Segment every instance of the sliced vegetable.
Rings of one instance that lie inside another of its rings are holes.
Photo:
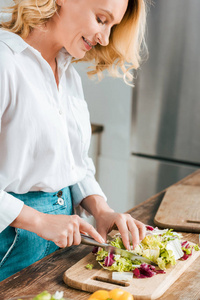
[[[199,249],[198,244],[194,247],[190,245],[187,241],[181,244],[182,235],[173,231],[172,229],[165,229],[161,230],[157,228],[152,229],[151,227],[147,226],[147,233],[145,237],[140,244],[133,249],[131,244],[131,252],[138,254],[144,257],[149,259],[157,264],[160,270],[156,269],[152,266],[146,264],[142,264],[140,260],[133,261],[126,257],[119,255],[111,254],[104,250],[100,248],[96,254],[96,258],[99,263],[102,267],[111,271],[124,272],[133,272],[136,277],[141,278],[150,277],[156,274],[161,273],[165,273],[161,270],[165,270],[167,267],[175,265],[177,260],[181,258],[181,259],[185,260],[191,255],[193,249]],[[119,232],[110,243],[112,245],[119,248],[125,249],[122,239]]]
[[[183,258],[182,256],[182,260],[187,260],[192,254],[193,247],[186,241],[185,240],[182,244],[182,250],[184,253]]]
[[[183,253],[181,244],[180,240],[176,239],[169,241],[166,246],[167,251],[168,250],[171,250],[173,253],[175,260],[177,260],[181,258],[182,256],[183,258],[184,253]]]
[[[88,264],[84,267],[91,270],[92,270],[94,266],[93,264]]]
[[[148,225],[146,225],[146,229],[150,231],[153,231],[154,229],[152,226]]]
[[[110,253],[107,254],[109,255],[105,258],[104,262],[104,266],[108,267],[113,265],[114,261],[115,262],[114,258],[114,254]]]
[[[194,247],[195,251],[200,251],[199,245],[197,243]]]
[[[133,272],[112,272],[112,278],[113,280],[122,281],[130,281],[133,277]]]
[[[118,248],[122,249],[126,249],[122,241],[121,237],[117,236],[114,240],[110,242],[111,245]]]

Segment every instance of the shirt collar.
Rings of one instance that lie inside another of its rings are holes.
[[[28,45],[21,37],[16,34],[13,33],[2,29],[0,29],[0,41],[4,42],[13,52],[20,53],[25,50],[28,46]]]
[[[16,53],[20,53],[26,49],[29,48],[35,52],[41,53],[35,49],[28,44],[18,35],[14,33],[1,29],[0,30],[0,41],[4,42],[12,51]],[[71,55],[63,48],[62,48],[57,56],[57,59],[64,68],[66,69],[70,63],[72,59]]]
[[[66,69],[69,65],[71,63],[72,57],[66,50],[65,48],[62,48],[59,52],[57,56],[58,67],[60,67],[64,69],[65,71]]]

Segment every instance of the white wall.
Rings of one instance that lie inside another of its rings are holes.
[[[85,98],[89,107],[91,118],[91,122],[103,125],[105,127],[101,137],[101,147],[98,162],[98,180],[108,199],[110,206],[119,212],[123,212],[133,207],[134,205],[134,200],[129,198],[128,185],[129,171],[130,143],[132,88],[126,85],[122,79],[106,77],[100,82],[96,81],[92,81],[87,77],[86,72],[87,64],[83,63],[75,65],[82,79]]]
[[[8,6],[14,2],[11,0],[0,0],[0,8],[5,7],[3,6]]]

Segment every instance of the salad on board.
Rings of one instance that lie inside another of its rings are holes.
[[[147,232],[145,237],[140,244],[133,249],[132,244],[130,251],[134,253],[149,259],[155,263],[158,267],[153,266],[146,263],[142,263],[139,259],[131,260],[130,258],[124,257],[118,254],[109,253],[102,248],[95,247],[93,251],[99,264],[105,269],[112,271],[123,272],[133,272],[133,275],[138,278],[144,278],[151,277],[159,273],[165,273],[166,268],[170,267],[175,265],[178,259],[185,260],[191,256],[193,251],[197,251],[200,250],[198,245],[192,245],[186,241],[181,241],[182,235],[176,232],[171,229],[165,229],[161,230],[147,225]],[[118,248],[125,249],[121,236],[118,232],[109,243],[111,245]]]

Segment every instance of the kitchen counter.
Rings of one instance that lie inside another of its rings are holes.
[[[62,279],[63,273],[82,258],[91,252],[91,247],[81,245],[59,250],[19,272],[0,283],[0,300],[7,300],[10,298],[21,295],[33,295],[47,289],[51,294],[58,290],[60,291],[64,291],[64,296],[74,300],[85,300],[89,298],[89,293],[68,288]],[[199,270],[200,266],[200,256],[189,268],[165,293],[160,299],[165,300],[200,300],[200,274]],[[150,198],[141,204],[128,211],[133,217],[147,224],[154,226],[153,219],[166,191],[165,190]],[[175,184],[185,184],[195,186],[200,186],[200,170],[199,170]],[[198,244],[198,234],[186,233],[182,233],[185,239]]]

